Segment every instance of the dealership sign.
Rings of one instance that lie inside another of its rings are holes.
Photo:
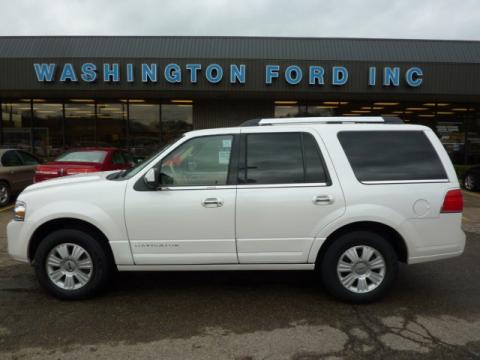
[[[88,62],[76,67],[70,63],[59,65],[55,63],[37,63],[33,64],[38,82],[83,83],[118,83],[122,81],[129,83],[139,82],[144,83],[156,83],[162,80],[172,84],[197,83],[202,76],[210,85],[225,82],[232,84],[246,84],[248,77],[248,70],[246,64],[231,64],[225,67],[218,64],[203,65],[198,63],[193,63],[182,65],[175,63],[168,64],[161,68],[157,63],[143,63],[139,66],[129,63],[122,65],[118,63],[109,63],[97,64]],[[297,65],[281,66],[277,64],[269,64],[264,66],[264,85],[271,85],[279,81],[283,81],[291,85],[307,84],[313,86],[321,86],[327,84],[335,86],[343,86],[349,82],[349,69],[344,66],[333,66],[328,68],[318,65],[303,67]],[[387,87],[399,87],[402,81],[411,87],[419,87],[423,81],[423,72],[420,67],[414,66],[402,71],[400,67],[395,66],[387,67],[369,66],[367,77],[368,86],[373,87],[379,85]]]

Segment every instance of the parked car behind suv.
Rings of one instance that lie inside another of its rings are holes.
[[[463,201],[455,171],[444,148],[430,128],[417,125],[391,124],[379,117],[359,118],[321,118],[265,119],[243,127],[192,131],[136,167],[126,171],[79,175],[32,185],[19,196],[15,210],[15,219],[8,224],[8,251],[15,259],[34,264],[39,282],[50,292],[59,298],[78,299],[92,296],[106,284],[115,266],[119,271],[234,270],[318,270],[327,290],[340,299],[356,302],[373,301],[385,294],[397,275],[399,262],[411,264],[459,256],[464,251],[465,235],[461,228]]]
[[[22,191],[23,189],[32,184],[34,172],[37,165],[41,164],[41,160],[35,156],[23,150],[11,149],[0,149],[0,206],[5,206],[11,201],[12,196]]]
[[[134,165],[134,159],[126,152],[116,148],[93,147],[83,148],[70,150],[52,161],[37,167],[35,174],[35,182],[37,182],[63,176],[94,172],[115,170],[128,169]]]
[[[478,191],[480,188],[480,166],[472,166],[467,170],[463,176],[463,183],[466,190],[473,191]]]

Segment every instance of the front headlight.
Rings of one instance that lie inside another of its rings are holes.
[[[14,220],[19,221],[24,221],[26,212],[26,203],[25,203],[21,201],[17,201],[14,208]]]

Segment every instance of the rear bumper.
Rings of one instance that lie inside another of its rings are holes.
[[[24,222],[11,220],[7,226],[7,242],[8,254],[15,260],[28,263],[29,262],[28,255],[28,238],[25,237],[25,226]]]
[[[446,259],[450,258],[457,257],[463,254],[464,250],[463,249],[456,252],[452,252],[448,253],[433,255],[422,256],[409,259],[409,264],[414,264],[428,262]]]
[[[413,219],[406,221],[410,230],[409,238],[414,240],[409,242],[409,254],[408,263],[412,264],[440,260],[460,256],[464,251],[466,240],[466,236],[461,227],[462,213],[454,213],[452,214],[440,214],[439,218],[431,219]]]

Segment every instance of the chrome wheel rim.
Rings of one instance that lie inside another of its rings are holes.
[[[62,243],[53,248],[48,255],[46,261],[46,269],[50,281],[60,288],[66,290],[76,290],[82,288],[89,282],[93,272],[93,265],[90,254],[82,247],[76,244],[70,243]]]
[[[0,185],[0,203],[3,204],[7,203],[9,199],[9,195],[7,186],[5,185]]]
[[[370,246],[364,245],[352,247],[345,251],[340,257],[337,264],[337,274],[342,285],[348,290],[355,293],[367,293],[377,288],[384,280],[386,272],[386,264],[384,259],[380,252]]]
[[[465,188],[468,190],[472,190],[474,186],[474,180],[472,175],[468,175],[465,179]]]

